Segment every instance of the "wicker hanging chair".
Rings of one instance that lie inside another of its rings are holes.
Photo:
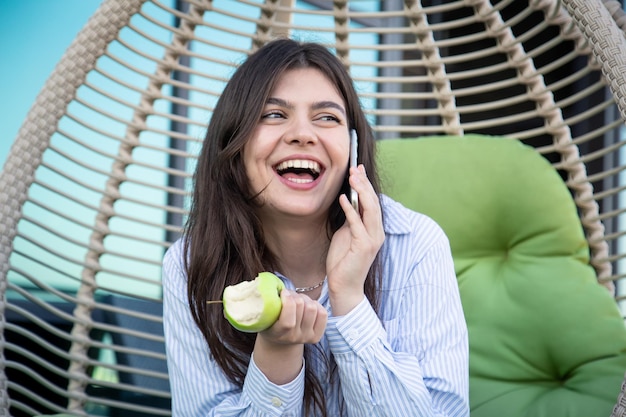
[[[618,1],[582,0],[408,0],[404,1],[254,0],[104,0],[55,68],[20,129],[0,177],[0,414],[19,416],[66,412],[75,415],[169,415],[170,398],[162,336],[160,265],[164,251],[179,236],[188,201],[191,173],[214,103],[235,67],[252,51],[278,35],[326,43],[349,68],[378,139],[477,134],[512,138],[533,148],[557,170],[572,194],[589,247],[590,261],[599,285],[605,286],[618,305],[623,297],[620,281],[624,276],[624,202],[619,198],[625,186],[622,140],[626,110],[626,21]],[[613,416],[626,415],[622,396]],[[619,381],[610,395],[618,401]]]

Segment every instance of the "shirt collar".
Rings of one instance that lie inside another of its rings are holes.
[[[412,232],[412,227],[405,212],[407,209],[405,208],[399,203],[386,196],[381,194],[381,203],[383,214],[383,227],[386,234],[395,234],[397,235],[408,234]]]

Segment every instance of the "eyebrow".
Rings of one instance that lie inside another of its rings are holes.
[[[325,100],[323,101],[316,102],[310,107],[314,110],[317,110],[325,108],[333,108],[339,110],[345,117],[346,113],[343,106],[333,101],[329,100]],[[267,99],[267,104],[272,104],[291,109],[293,109],[294,105],[287,101],[280,98],[272,97]]]

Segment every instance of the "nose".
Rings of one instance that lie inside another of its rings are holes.
[[[316,143],[318,139],[312,122],[306,118],[293,118],[289,128],[285,133],[285,139],[289,144],[304,145]]]

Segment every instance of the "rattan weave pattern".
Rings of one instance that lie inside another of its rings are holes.
[[[103,339],[103,334],[124,335],[162,344],[163,338],[143,328],[130,329],[102,318],[115,314],[159,324],[160,315],[113,306],[107,298],[110,294],[160,304],[160,257],[171,242],[163,236],[175,236],[185,215],[192,169],[204,129],[220,91],[238,63],[249,53],[273,38],[286,35],[328,44],[352,73],[376,135],[381,139],[424,135],[482,133],[508,136],[534,146],[559,169],[575,197],[599,281],[611,289],[618,282],[617,302],[624,298],[618,285],[624,276],[624,192],[623,124],[626,119],[626,18],[617,0],[533,0],[399,1],[191,0],[179,3],[163,0],[104,0],[53,71],[20,129],[0,177],[0,364],[0,415],[68,411],[76,415],[89,415],[99,406],[118,407],[126,412],[168,416],[170,412],[154,405],[126,401],[121,393],[145,394],[156,399],[170,399],[166,388],[147,388],[97,376],[95,368],[120,376],[127,372],[166,382],[167,373],[94,357],[97,350],[164,361],[164,354]],[[29,312],[32,304],[63,325],[59,328]],[[35,356],[32,346],[41,346],[59,361]],[[23,335],[32,347],[15,342],[15,334]],[[30,356],[36,364],[25,365],[16,358]],[[51,392],[58,400],[50,404],[45,392]],[[626,415],[618,404],[614,416]],[[33,380],[14,377],[17,371]],[[30,326],[16,325],[15,317]],[[100,396],[93,387],[108,392]]]

